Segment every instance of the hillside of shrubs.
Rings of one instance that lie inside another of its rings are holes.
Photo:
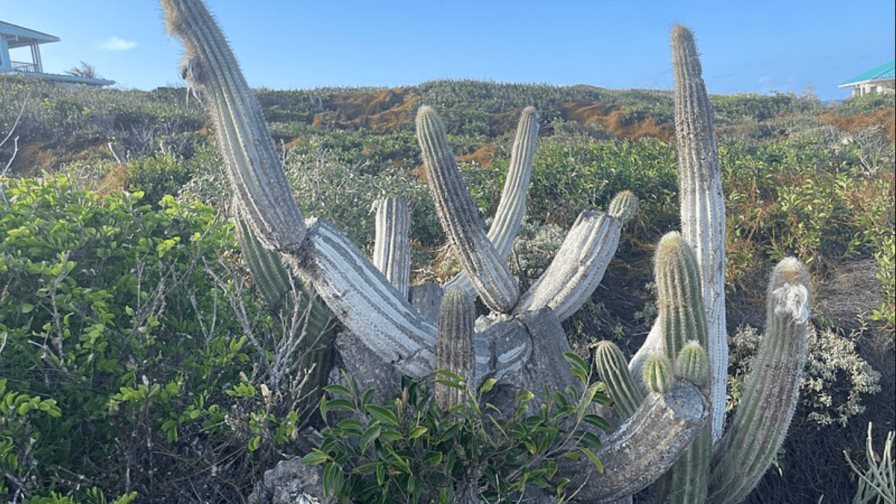
[[[183,87],[145,91],[56,86],[26,78],[0,78],[0,399],[0,501],[21,503],[244,502],[266,469],[308,448],[307,431],[325,425],[319,411],[301,410],[293,392],[300,388],[302,356],[289,353],[304,313],[285,318],[269,308],[251,279],[237,243],[228,184],[201,103]],[[634,223],[626,228],[616,256],[588,305],[564,324],[573,348],[587,363],[593,342],[608,338],[631,354],[641,345],[656,315],[652,257],[656,241],[667,231],[678,228],[677,170],[671,92],[436,80],[411,87],[256,91],[296,198],[305,214],[328,218],[368,253],[375,233],[371,204],[383,195],[402,195],[410,201],[414,282],[449,279],[459,268],[449,254],[423,179],[413,120],[418,106],[431,105],[442,115],[471,193],[485,220],[496,211],[517,118],[523,107],[533,104],[539,112],[540,130],[524,226],[512,252],[511,267],[525,286],[543,272],[581,209],[604,209],[617,191],[632,190],[643,202]],[[833,503],[877,501],[856,499],[866,466],[866,434],[872,424],[871,445],[881,457],[887,433],[896,429],[896,304],[894,95],[873,95],[827,104],[808,94],[712,96],[728,217],[727,317],[731,348],[729,407],[735,407],[764,322],[765,285],[773,263],[793,254],[809,266],[814,291],[810,350],[799,405],[782,451],[748,502]]]

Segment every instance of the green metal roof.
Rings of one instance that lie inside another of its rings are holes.
[[[0,21],[0,37],[6,39],[10,48],[28,45],[32,42],[42,43],[53,42],[57,42],[60,40],[58,37],[3,21]]]
[[[880,80],[890,80],[896,78],[896,61],[892,61],[888,63],[862,73],[838,85],[841,87],[862,82]]]

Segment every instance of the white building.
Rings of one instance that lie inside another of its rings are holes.
[[[837,86],[841,88],[851,87],[851,97],[862,96],[872,93],[893,93],[896,86],[896,61],[892,61],[881,66],[867,71]]]

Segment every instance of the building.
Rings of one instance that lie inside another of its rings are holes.
[[[896,60],[891,62],[865,72],[845,82],[841,83],[838,87],[842,88],[851,87],[851,97],[862,96],[872,93],[893,93],[896,86]]]
[[[34,77],[49,81],[100,86],[113,85],[114,81],[98,78],[76,75],[53,74],[44,72],[40,52],[40,45],[60,41],[58,37],[5,22],[0,20],[0,74],[20,74]],[[30,61],[13,61],[10,56],[11,49],[30,47]]]

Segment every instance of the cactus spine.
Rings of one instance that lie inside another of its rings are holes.
[[[449,371],[461,377],[465,388],[470,385],[474,370],[473,341],[475,310],[473,299],[460,289],[453,289],[446,292],[443,298],[440,312],[437,357],[437,366],[439,370]],[[465,403],[465,398],[466,391],[436,382],[434,386],[435,399],[438,405],[446,410]]]
[[[664,393],[671,389],[673,381],[673,374],[671,362],[665,355],[654,355],[646,363],[642,375],[642,379],[647,389],[652,392],[657,393]]]
[[[410,248],[408,238],[410,216],[406,199],[397,197],[384,197],[374,203],[375,215],[375,236],[372,262],[383,273],[388,281],[397,289],[400,296],[407,300],[408,296],[410,275]]]

